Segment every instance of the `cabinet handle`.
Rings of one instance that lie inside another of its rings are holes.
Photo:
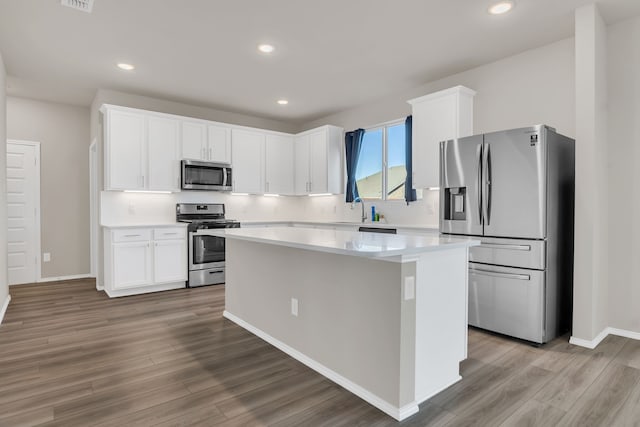
[[[201,150],[201,157],[204,161],[206,158],[206,149],[203,147]]]
[[[145,177],[146,176],[142,175],[142,187],[145,187]]]
[[[209,151],[209,158],[207,159],[212,160],[213,156],[212,155],[212,149],[210,146]]]
[[[178,234],[177,232],[174,232],[170,233],[163,233],[163,235],[174,235]]]
[[[266,191],[269,192],[269,182],[266,182]]]
[[[123,236],[125,237],[141,237],[141,235],[137,234],[129,234],[127,235]]]

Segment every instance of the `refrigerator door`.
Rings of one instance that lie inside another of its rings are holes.
[[[526,340],[540,343],[544,342],[544,301],[545,275],[544,271],[494,266],[469,262],[469,324],[481,328]]]
[[[534,240],[512,239],[481,237],[481,245],[469,248],[469,260],[473,262],[505,266],[523,268],[543,270],[546,266],[546,240]]]
[[[483,204],[484,236],[499,237],[542,239],[546,237],[546,184],[547,154],[546,129],[543,125],[487,134],[484,135],[483,158]]]
[[[482,179],[481,175],[482,169],[482,149],[483,135],[469,137],[441,142],[440,149],[440,231],[443,233],[473,235],[482,235],[483,231],[481,205],[482,207]]]

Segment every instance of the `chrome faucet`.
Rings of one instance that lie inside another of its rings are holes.
[[[354,204],[359,201],[361,204],[361,210],[362,208],[361,217],[361,222],[364,223],[367,218],[365,211],[364,201],[359,197],[355,197],[351,204],[351,208],[353,211],[354,207]]]

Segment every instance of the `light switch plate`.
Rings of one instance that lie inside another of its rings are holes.
[[[292,298],[291,301],[291,314],[294,316],[298,316],[298,299],[294,298]]]
[[[51,254],[47,252],[45,253],[43,253],[43,262],[50,262],[51,260]]]
[[[405,277],[404,282],[404,300],[406,301],[415,299],[415,277],[413,276],[408,276],[410,277]]]

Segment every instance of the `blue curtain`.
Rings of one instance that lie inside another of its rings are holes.
[[[412,178],[413,174],[412,167],[412,116],[408,116],[405,121],[405,156],[406,154],[405,162],[406,166],[407,174],[405,182],[405,201],[408,203],[417,200],[416,190],[413,189],[413,185]]]
[[[357,130],[345,133],[346,164],[347,172],[347,182],[345,194],[347,203],[353,202],[359,195],[356,180],[356,173],[357,165],[360,154],[363,138],[365,133],[364,129],[357,129]]]

